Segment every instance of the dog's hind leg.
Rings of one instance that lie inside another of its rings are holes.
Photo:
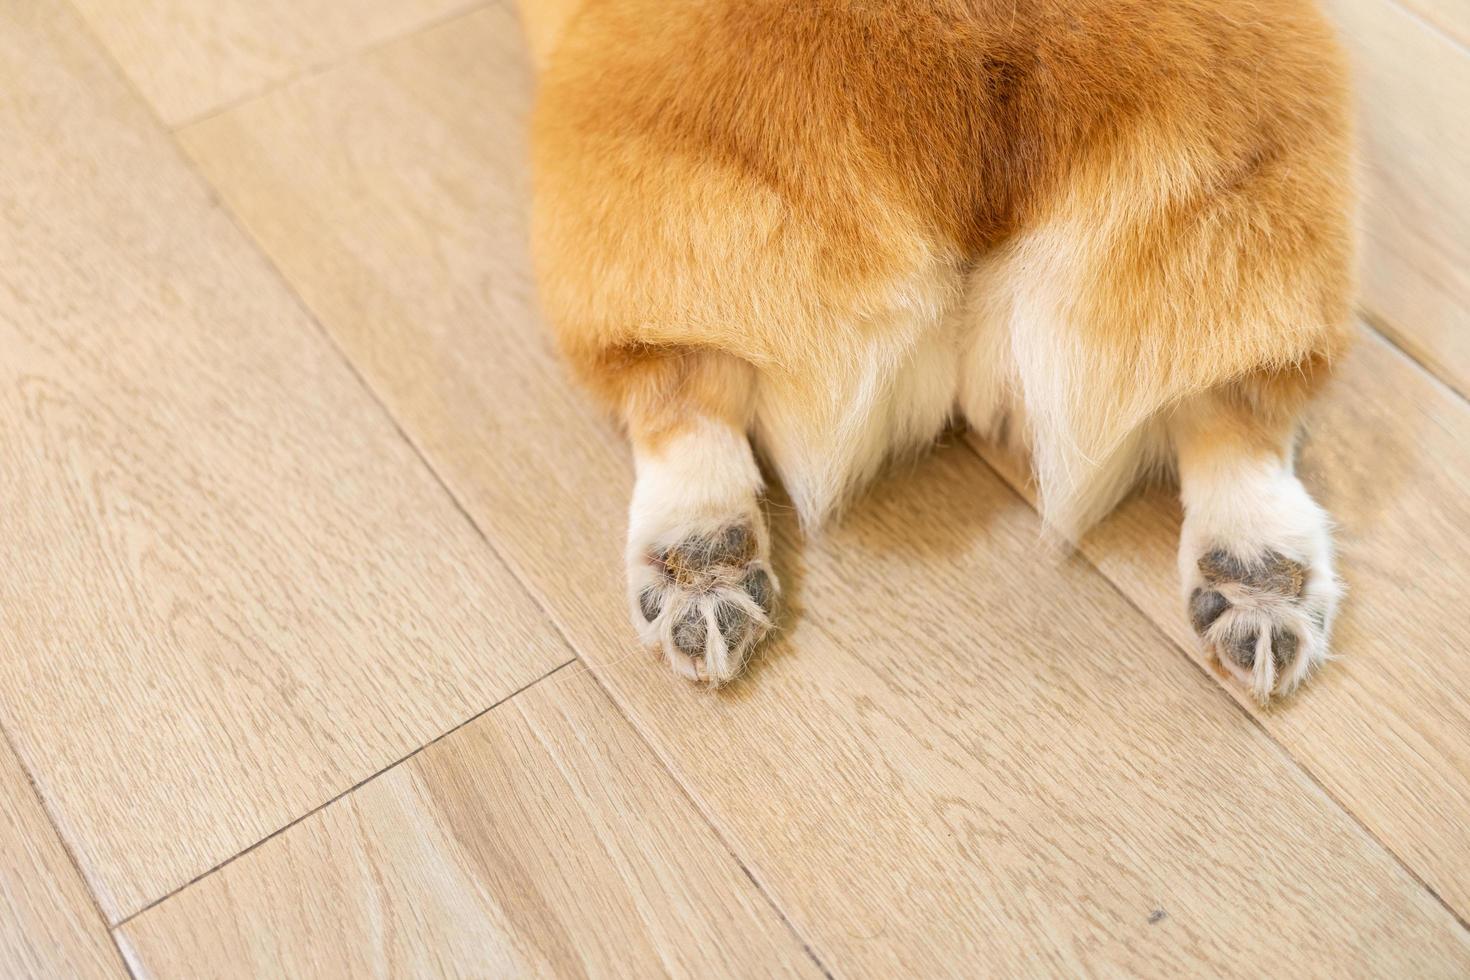
[[[1341,591],[1334,570],[1328,516],[1311,498],[1292,470],[1297,415],[1310,375],[1258,375],[1188,400],[1172,417],[1169,428],[1176,450],[1185,515],[1178,562],[1192,626],[1223,665],[1261,701],[1295,687],[1326,658],[1328,633]]]
[[[747,435],[753,400],[753,368],[729,354],[691,348],[637,350],[604,371],[604,378],[616,384],[634,451],[636,480],[630,511],[626,558],[631,616],[643,642],[660,653],[678,674],[716,686],[732,679],[742,669],[755,645],[769,631],[778,584],[768,565],[769,535],[760,507],[761,477]]]

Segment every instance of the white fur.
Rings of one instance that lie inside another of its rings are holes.
[[[1061,349],[1068,335],[1065,270],[1071,253],[1043,262],[1058,243],[1041,235],[1027,245],[985,259],[965,276],[946,263],[934,262],[882,318],[848,332],[858,339],[829,361],[805,364],[799,373],[768,366],[758,373],[754,432],[759,446],[781,477],[806,529],[814,530],[891,459],[928,447],[956,412],[986,437],[1004,437],[1033,453],[1048,527],[1073,539],[1112,508],[1147,469],[1163,460],[1168,442],[1155,417],[1135,406],[1126,420],[1086,421],[1089,386],[1084,357]],[[1121,425],[1111,439],[1100,441],[1092,433]],[[1103,451],[1090,456],[1084,445]]]
[[[757,377],[754,430],[762,451],[779,474],[805,529],[813,532],[892,457],[929,447],[948,421],[954,408],[959,374],[957,325],[947,314],[958,291],[958,275],[950,263],[936,258],[907,289],[894,290],[886,312],[863,318],[839,331],[843,340],[791,372],[777,366],[764,368]]]
[[[959,381],[956,397],[960,411],[973,429],[987,439],[1026,438],[1026,422],[1016,361],[1012,348],[1011,324],[1013,316],[1012,291],[1006,280],[1012,270],[1003,257],[989,257],[980,262],[969,278],[964,301],[952,316],[957,322],[953,329],[962,339]]]
[[[661,576],[652,555],[692,537],[713,535],[733,525],[747,526],[756,539],[756,561],[769,574],[772,591],[778,587],[766,557],[769,552],[768,533],[758,505],[762,479],[747,436],[713,420],[699,419],[653,452],[635,452],[636,481],[630,509],[626,557],[631,618],[645,645],[658,650],[679,675],[717,685],[733,678],[742,668],[751,648],[771,626],[768,616],[735,581],[713,581],[703,590],[684,589]],[[674,642],[674,629],[692,608],[706,624],[703,656],[689,657]],[[731,649],[718,625],[717,610],[722,603],[736,606],[753,625],[737,648]],[[639,597],[652,588],[660,597],[659,613],[651,622],[643,617]]]
[[[1216,587],[1232,605],[1204,634],[1206,644],[1217,651],[1230,636],[1254,633],[1258,638],[1254,668],[1248,672],[1224,655],[1218,661],[1260,700],[1294,689],[1327,658],[1328,635],[1343,590],[1334,573],[1329,518],[1310,497],[1288,463],[1265,459],[1247,463],[1236,457],[1225,463],[1217,456],[1201,461],[1180,461],[1181,495],[1185,510],[1178,561],[1185,600],[1198,588],[1208,587],[1198,566],[1199,558],[1217,547],[1249,561],[1272,550],[1307,567],[1304,595],[1294,599],[1239,586]],[[1296,658],[1279,677],[1270,652],[1271,633],[1279,629],[1291,630],[1301,641]]]
[[[763,481],[747,436],[711,419],[696,419],[678,434],[662,443],[655,452],[635,452],[636,483],[630,507],[630,550],[672,543],[685,533],[736,517],[754,517]]]
[[[1090,307],[1089,280],[1104,274],[1113,227],[1125,218],[1093,211],[1080,221],[1061,218],[1022,237],[978,268],[970,284],[969,307],[976,313],[972,328],[982,334],[972,344],[1003,373],[1008,416],[1029,450],[1037,480],[1042,514],[1049,530],[1073,541],[1113,509],[1146,471],[1163,460],[1167,443],[1156,415],[1164,389],[1142,370],[1133,384],[1115,384],[1115,374],[1137,366],[1119,363],[1119,353],[1093,350],[1082,339],[1090,335],[1085,322],[1100,312]],[[961,395],[972,424],[984,416],[979,394],[983,392],[994,405],[993,382]]]

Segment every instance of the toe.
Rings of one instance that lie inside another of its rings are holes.
[[[1292,598],[1298,598],[1303,595],[1308,575],[1304,565],[1273,550],[1266,553],[1262,566],[1254,572],[1253,578],[1247,583],[1264,591],[1272,592]]]
[[[732,603],[722,602],[717,605],[715,612],[716,624],[725,642],[727,649],[732,651],[738,649],[745,633],[749,626],[749,619],[745,611]]]
[[[1260,633],[1255,630],[1250,630],[1245,632],[1232,635],[1226,638],[1222,646],[1223,652],[1238,666],[1248,671],[1254,668]]]
[[[639,610],[646,622],[652,623],[658,616],[662,608],[662,598],[660,592],[657,588],[651,586],[642,590],[639,594],[638,600]]]
[[[1197,589],[1192,592],[1189,603],[1189,611],[1192,625],[1197,634],[1203,635],[1228,608],[1230,604],[1221,593],[1212,589]]]
[[[674,626],[672,636],[675,647],[686,656],[692,658],[704,655],[707,636],[707,623],[698,607],[693,607],[686,612]]]
[[[756,568],[750,571],[741,583],[741,587],[749,594],[759,608],[768,615],[773,611],[775,592],[774,586],[770,576],[764,569]]]
[[[1289,629],[1280,626],[1273,628],[1271,639],[1272,643],[1272,655],[1274,664],[1278,674],[1284,673],[1296,660],[1300,645],[1300,640],[1297,634]]]

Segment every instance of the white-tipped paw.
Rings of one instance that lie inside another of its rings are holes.
[[[634,558],[629,575],[634,622],[644,643],[659,652],[676,674],[717,687],[739,675],[757,644],[771,630],[778,585],[766,566],[755,528],[743,520],[706,530],[685,533],[671,544],[652,547]]]
[[[1214,547],[1198,558],[1187,607],[1193,628],[1222,665],[1263,704],[1274,694],[1290,693],[1327,658],[1327,627],[1338,588],[1329,565],[1317,567],[1268,548],[1246,553]]]

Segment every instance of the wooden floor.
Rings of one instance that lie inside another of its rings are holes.
[[[1134,499],[1069,558],[1047,553],[1016,462],[961,440],[881,485],[833,532],[805,546],[777,506],[778,564],[792,596],[786,627],[745,681],[715,696],[679,683],[635,648],[623,609],[619,538],[631,478],[627,451],[605,420],[566,382],[537,321],[526,253],[525,121],[532,80],[508,0],[12,0],[0,5],[0,858],[0,976],[922,975],[1031,974],[1464,977],[1470,974],[1470,132],[1470,9],[1454,0],[1327,0],[1358,63],[1364,151],[1364,337],[1317,412],[1301,469],[1338,521],[1349,598],[1337,634],[1338,660],[1292,702],[1262,711],[1232,691],[1192,644],[1171,576],[1178,507],[1159,491]]]

